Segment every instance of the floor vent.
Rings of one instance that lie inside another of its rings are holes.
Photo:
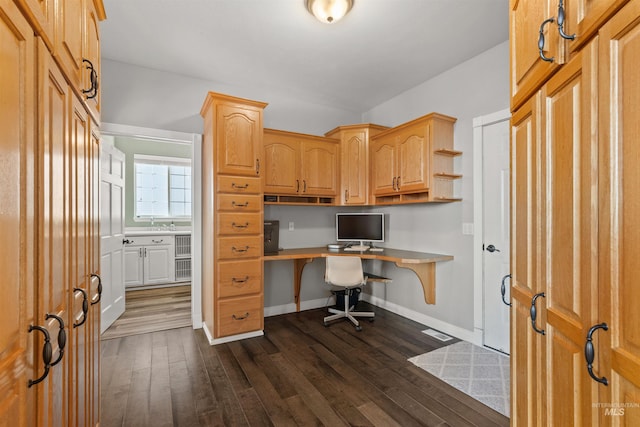
[[[453,337],[447,335],[441,332],[437,331],[433,329],[422,330],[423,333],[431,336],[441,341],[445,342],[453,339]]]

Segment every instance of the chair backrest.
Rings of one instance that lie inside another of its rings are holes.
[[[339,286],[350,286],[359,285],[364,283],[364,276],[361,259],[356,256],[329,256],[325,258],[326,262],[325,281],[328,283]]]

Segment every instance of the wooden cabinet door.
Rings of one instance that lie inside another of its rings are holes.
[[[220,104],[217,109],[216,128],[217,135],[216,139],[217,173],[222,174],[248,176],[260,176],[261,172],[262,152],[262,117],[261,110],[226,104]]]
[[[338,168],[338,144],[330,142],[310,141],[303,141],[301,147],[300,175],[302,183],[301,194],[331,196],[337,195],[339,179],[340,174]]]
[[[39,34],[49,49],[53,50],[55,15],[55,0],[15,0],[15,1],[25,13],[32,24],[37,30]]]
[[[640,425],[640,303],[640,287],[637,282],[640,275],[640,228],[638,223],[640,218],[640,146],[637,139],[640,134],[640,111],[637,106],[640,99],[640,77],[637,66],[640,60],[640,1],[634,0],[618,12],[600,31],[599,40],[600,55],[599,66],[600,85],[599,89],[600,115],[600,202],[600,260],[599,267],[600,289],[600,314],[598,322],[605,322],[609,329],[595,332],[593,340],[598,350],[595,356],[594,374],[608,379],[609,386],[598,384],[599,401],[630,405],[626,408],[597,408],[603,424],[615,419],[627,425]]]
[[[92,82],[92,75],[85,62],[82,72],[82,88],[85,90],[90,90],[83,98],[94,121],[99,125],[100,123],[100,111],[101,93],[100,89],[101,67],[100,35],[99,26],[100,20],[93,0],[86,0],[86,5],[84,12],[84,16],[85,34],[83,44],[83,58],[89,61],[93,67],[97,81]],[[91,86],[95,83],[95,87]]]
[[[557,2],[550,0],[535,1],[527,0],[510,0],[510,28],[511,80],[511,108],[516,108],[526,100],[564,61],[563,43],[560,39],[555,20],[544,25],[543,33],[545,39],[543,54],[549,58],[554,58],[554,62],[546,62],[541,59],[538,43],[540,28],[544,21],[557,16]]]
[[[566,19],[564,27],[564,31],[568,36],[576,35],[575,39],[568,42],[569,51],[574,52],[583,47],[586,42],[595,34],[606,19],[607,19],[628,0],[566,0],[564,4]]]
[[[281,139],[276,136],[265,134],[264,161],[264,192],[270,194],[296,194],[301,191],[301,184],[298,175],[300,157],[299,150],[300,146],[298,143]]]
[[[544,152],[546,189],[544,193],[543,230],[544,289],[546,297],[540,303],[546,305],[546,336],[547,354],[545,374],[547,415],[557,425],[593,425],[593,397],[597,392],[596,383],[591,380],[585,368],[584,352],[585,338],[590,327],[597,322],[598,279],[598,200],[597,196],[598,182],[597,170],[598,158],[597,133],[592,131],[597,127],[597,98],[591,95],[597,92],[597,72],[594,65],[597,60],[597,43],[590,43],[544,85],[542,91],[543,116],[542,137]]]
[[[427,124],[418,131],[409,129],[398,136],[397,150],[398,154],[398,162],[396,182],[396,187],[398,191],[403,192],[428,189],[429,183],[429,179],[428,172],[429,168],[428,139],[430,124]]]
[[[54,54],[59,60],[63,71],[78,94],[82,88],[83,61],[84,8],[85,0],[56,0],[57,7],[55,25],[55,33]]]
[[[381,195],[396,193],[396,185],[397,155],[396,144],[392,138],[382,138],[372,142],[370,151],[371,167],[371,186],[373,195]]]
[[[34,126],[36,114],[35,97],[35,72],[36,52],[33,31],[11,0],[0,0],[0,39],[2,78],[0,82],[0,91],[2,98],[0,105],[0,164],[1,195],[0,234],[5,244],[0,246],[0,269],[3,277],[0,283],[0,294],[2,298],[2,308],[0,316],[0,418],[5,425],[36,425],[36,394],[43,388],[42,384],[27,388],[28,379],[35,379],[43,373],[41,354],[43,335],[39,331],[27,332],[29,324],[42,325],[45,319],[34,315],[34,299],[36,295],[36,262],[34,258],[36,189],[34,156],[36,152]]]
[[[340,198],[343,205],[362,205],[367,203],[367,181],[368,157],[367,130],[353,130],[351,131],[345,131],[342,138],[341,151],[341,193]]]
[[[540,389],[543,383],[543,367],[545,358],[544,337],[533,330],[530,316],[530,307],[535,294],[543,292],[541,264],[541,224],[543,184],[542,164],[539,160],[543,152],[539,139],[539,125],[541,117],[540,97],[538,93],[512,115],[511,154],[511,301],[511,422],[514,427],[523,426],[544,425],[543,393]],[[544,314],[544,301],[537,301],[537,325],[541,325]]]

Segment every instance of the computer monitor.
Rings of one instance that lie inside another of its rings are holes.
[[[339,242],[349,242],[358,241],[361,243],[356,246],[351,246],[352,249],[365,250],[369,248],[364,242],[384,242],[384,213],[336,213],[336,240]]]

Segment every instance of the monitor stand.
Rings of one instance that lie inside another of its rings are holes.
[[[364,241],[360,241],[360,244],[358,245],[352,245],[347,248],[345,248],[345,250],[352,251],[365,251],[369,249],[369,246],[364,244]]]

